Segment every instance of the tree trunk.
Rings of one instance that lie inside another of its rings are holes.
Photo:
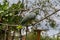
[[[15,32],[15,30],[13,33],[12,40],[14,40]]]
[[[37,40],[40,40],[40,31],[38,31],[37,34]]]
[[[8,26],[6,26],[6,40],[8,40]]]
[[[27,35],[28,30],[29,32],[28,26],[26,26],[26,40],[28,40]]]
[[[19,30],[20,34],[19,40],[22,40],[21,29]]]
[[[11,27],[7,26],[6,35],[6,40],[11,40],[11,37],[10,28]]]

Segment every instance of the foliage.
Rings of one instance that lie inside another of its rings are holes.
[[[37,40],[37,33],[35,32],[31,33],[29,33],[27,37],[28,40]]]
[[[16,29],[22,29],[22,25],[20,25],[16,27],[18,28]]]
[[[53,20],[49,20],[49,23],[51,27],[55,28],[56,26],[56,22]]]
[[[4,4],[2,6],[0,3],[0,16],[2,23],[11,24],[20,24],[20,22],[22,18],[23,17],[16,15],[20,13],[18,12],[24,7],[22,3],[20,1],[16,4],[13,4],[10,8],[9,6],[9,2],[6,0],[4,0]],[[1,26],[1,25],[0,24],[0,26]]]

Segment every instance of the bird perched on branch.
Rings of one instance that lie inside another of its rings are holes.
[[[21,22],[21,24],[25,25],[23,24],[25,24],[29,22],[29,23],[33,20],[35,19],[36,15],[36,13],[31,12],[30,14],[28,11],[27,15],[26,13]]]

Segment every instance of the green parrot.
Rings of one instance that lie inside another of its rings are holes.
[[[22,26],[23,25],[29,22],[30,22],[35,19],[36,15],[36,13],[30,12],[32,13],[27,13],[25,16],[25,18],[24,16],[21,22]]]

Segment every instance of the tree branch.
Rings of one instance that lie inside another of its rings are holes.
[[[54,14],[56,14],[56,12],[60,11],[60,9],[58,10],[57,10],[51,14],[42,19],[34,24],[32,25],[36,25],[40,23],[38,22],[40,22],[53,15]]]

